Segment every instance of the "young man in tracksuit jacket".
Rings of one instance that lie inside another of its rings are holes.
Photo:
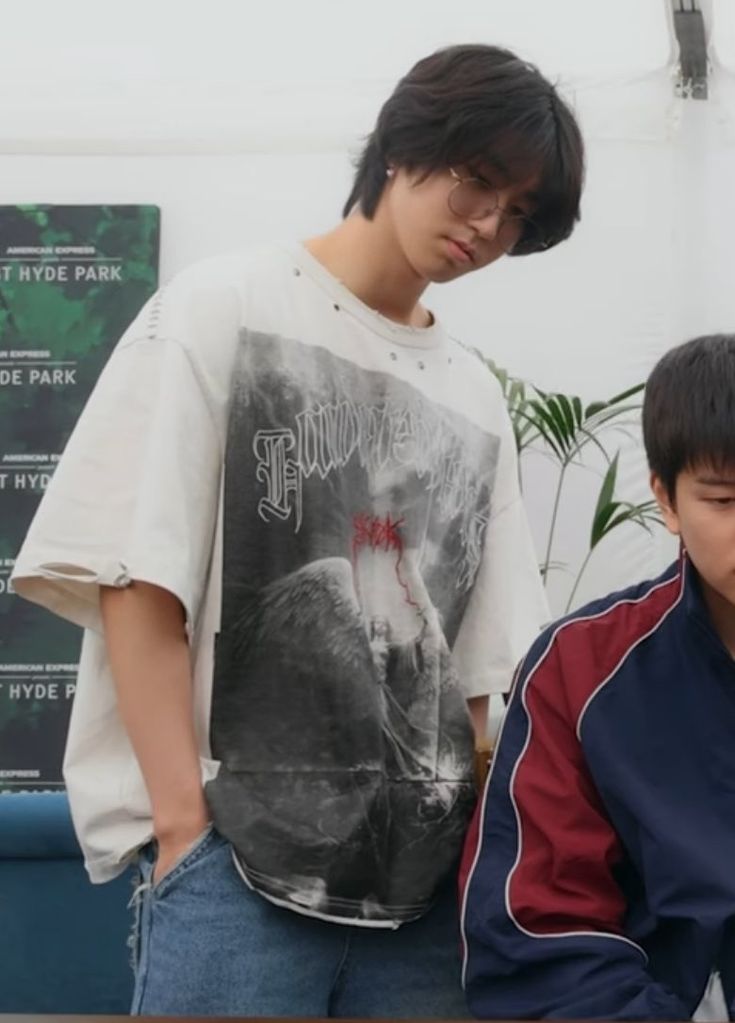
[[[468,836],[462,871],[464,978],[470,1008],[479,1018],[592,1018],[639,1020],[680,1020],[692,1017],[706,992],[720,1001],[718,1019],[735,1018],[735,498],[735,334],[699,337],[668,352],[655,367],[646,388],[642,425],[653,490],[667,528],[681,539],[681,557],[659,577],[595,602],[545,629],[521,663],[488,784]]]

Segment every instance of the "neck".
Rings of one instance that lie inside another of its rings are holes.
[[[724,597],[712,588],[700,577],[703,598],[709,613],[711,621],[715,630],[733,658],[735,658],[735,607]]]
[[[431,314],[418,303],[429,282],[419,277],[407,261],[379,207],[374,220],[369,220],[358,212],[354,212],[330,232],[307,240],[304,245],[316,259],[366,305],[390,319],[402,324],[425,328],[431,323]]]

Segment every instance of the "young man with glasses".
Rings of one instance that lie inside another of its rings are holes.
[[[16,589],[87,628],[64,772],[91,879],[104,882],[137,857],[144,877],[136,899],[136,1014],[450,1017],[464,1014],[453,876],[472,803],[473,730],[484,735],[488,694],[508,688],[511,669],[545,617],[537,566],[518,490],[514,440],[497,383],[472,354],[451,339],[420,300],[429,283],[453,280],[502,257],[542,251],[569,237],[577,217],[583,171],[582,140],[571,112],[536,69],[498,47],[454,46],[423,59],[397,84],[364,148],[341,224],[309,242],[211,259],[181,274],[148,304],[117,347],[76,429],[15,565]]]

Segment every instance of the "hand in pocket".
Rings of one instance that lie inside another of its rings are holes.
[[[157,838],[157,852],[152,881],[155,887],[161,881],[204,839],[211,829],[211,823],[207,822],[203,827],[199,828],[193,836],[191,832],[179,832]]]

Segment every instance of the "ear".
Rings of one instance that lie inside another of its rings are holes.
[[[653,494],[666,527],[673,535],[680,536],[680,526],[674,502],[670,496],[667,488],[661,479],[655,473],[651,473],[650,479],[650,483]]]

